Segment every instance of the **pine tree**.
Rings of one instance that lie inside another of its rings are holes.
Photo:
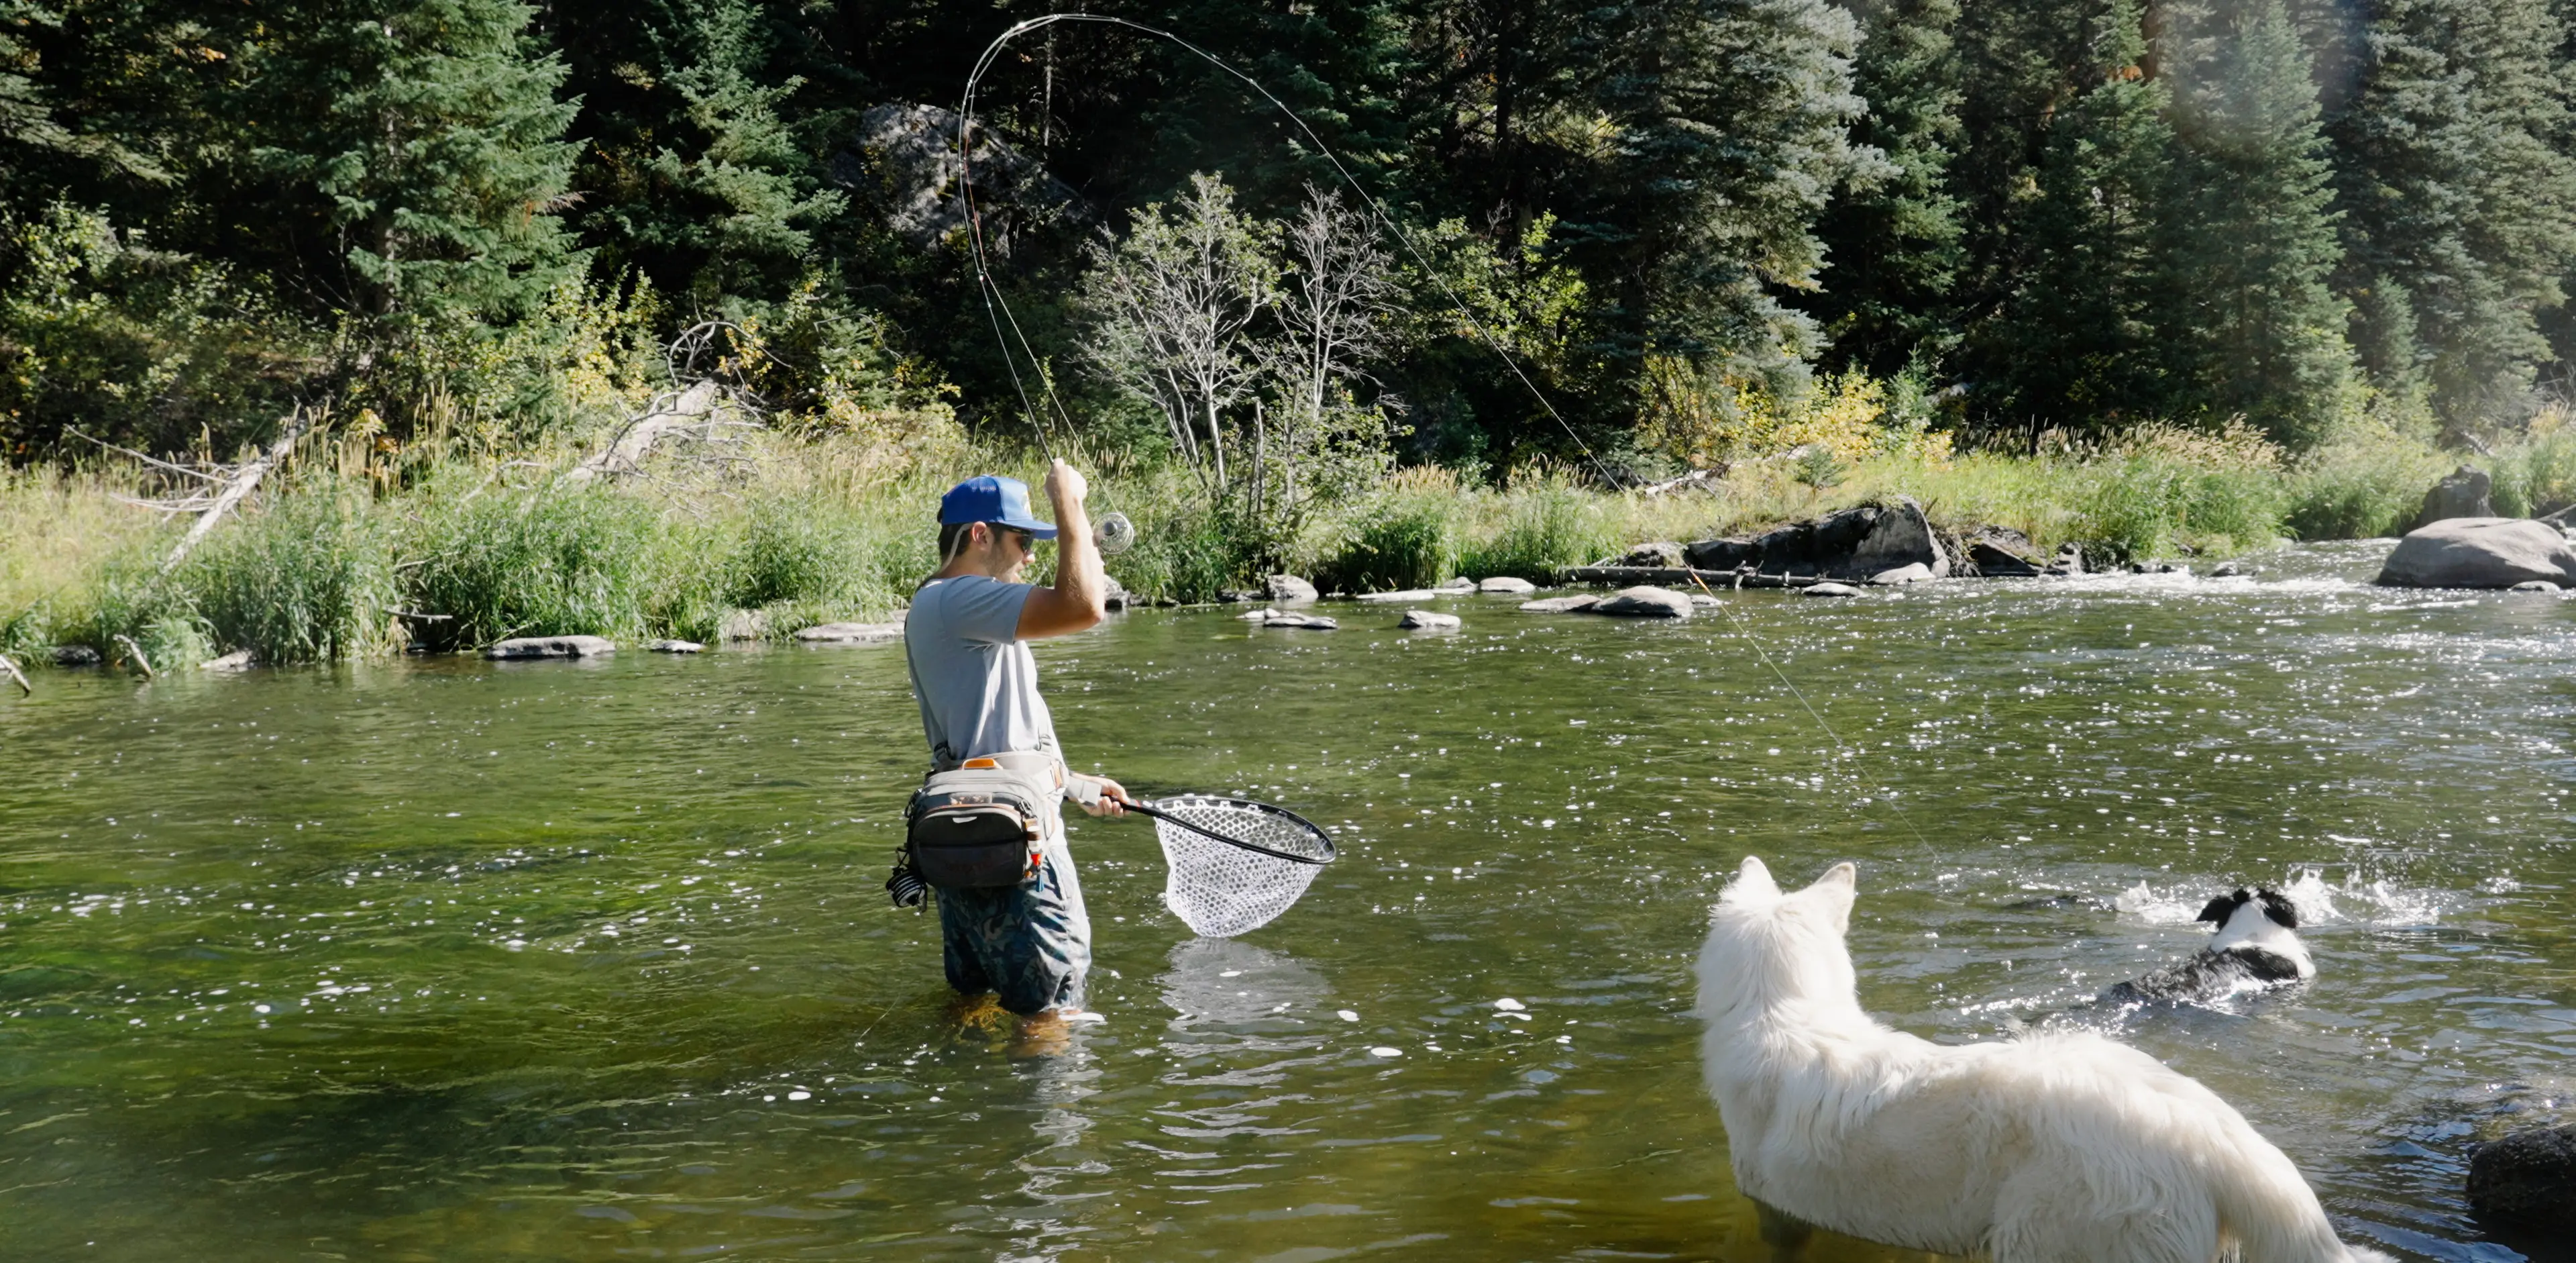
[[[2330,209],[2332,194],[2309,59],[2279,0],[2255,0],[2170,13],[2163,66],[2176,84],[2173,111],[2178,141],[2161,248],[2174,305],[2159,316],[2161,331],[2177,362],[2177,407],[2219,418],[2241,414],[2279,440],[2303,446],[2321,437],[2343,399],[2353,365],[2344,332],[2350,309],[2328,286],[2341,254]]]
[[[2367,0],[2358,90],[2327,131],[2336,144],[2337,192],[2347,245],[2340,285],[2357,299],[2355,340],[2382,386],[2402,384],[2420,362],[2438,412],[2454,425],[2471,423],[2518,399],[2550,352],[2534,314],[2563,302],[2562,281],[2576,252],[2576,155],[2566,150],[2568,86],[2551,61],[2564,38],[2544,0]],[[2412,331],[2391,322],[2411,314]]]
[[[1810,289],[1822,257],[1813,227],[1831,189],[1876,155],[1852,149],[1845,129],[1864,106],[1852,92],[1850,62],[1858,32],[1848,13],[1817,0],[1635,0],[1610,11],[1592,36],[1607,68],[1592,91],[1613,132],[1611,155],[1581,223],[1569,218],[1567,233],[1595,242],[1594,274],[1609,273],[1596,291],[1614,296],[1617,348],[1642,374],[1648,355],[1682,356],[1705,371],[1788,394],[1803,389],[1805,361],[1817,342],[1813,320],[1783,304],[1779,291]]]
[[[1848,366],[1892,374],[1925,353],[1936,358],[1956,336],[1952,293],[1963,260],[1961,206],[1950,185],[1950,169],[1961,134],[1962,88],[1951,34],[1960,14],[1957,0],[1870,0],[1861,9],[1863,37],[1854,65],[1855,87],[1869,111],[1852,126],[1852,141],[1882,153],[1888,165],[1879,180],[1850,185],[1827,211],[1816,230],[1827,251],[1821,291],[1811,308],[1822,321],[1836,357]]]
[[[702,309],[722,309],[783,298],[815,260],[813,229],[846,209],[842,194],[819,188],[815,164],[781,118],[781,107],[805,84],[801,77],[770,72],[768,36],[755,0],[708,0],[704,3],[587,5],[559,13],[555,20],[578,50],[574,62],[586,104],[579,131],[592,143],[581,164],[581,183],[601,191],[600,204],[577,213],[577,229],[610,269],[637,266],[668,292],[687,295]]]
[[[2034,141],[2041,153],[2009,225],[2008,257],[1999,269],[2000,315],[1975,329],[1974,359],[1984,370],[1976,403],[1988,424],[2011,428],[2090,428],[2162,416],[2175,400],[2175,372],[2157,335],[2157,320],[2171,307],[2157,249],[2170,181],[2172,134],[2166,118],[2167,90],[2140,65],[2147,51],[2137,9],[2127,0],[2115,0],[2077,18],[2079,61],[2062,100],[2049,105]]]
[[[575,147],[560,139],[578,105],[556,99],[564,68],[526,36],[532,10],[518,0],[359,0],[277,16],[279,30],[258,56],[258,80],[246,97],[270,141],[253,152],[278,214],[276,228],[303,241],[324,297],[389,334],[433,324],[513,319],[529,312],[577,265],[559,221]]]

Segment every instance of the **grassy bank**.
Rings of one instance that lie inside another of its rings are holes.
[[[239,648],[275,664],[474,648],[511,635],[576,634],[716,640],[730,622],[776,638],[812,622],[886,616],[933,565],[931,517],[938,493],[962,475],[998,470],[1036,481],[1043,461],[1033,453],[976,447],[952,432],[912,442],[756,435],[718,461],[670,461],[616,483],[566,481],[578,451],[421,450],[387,458],[357,434],[310,437],[252,501],[175,568],[162,563],[188,521],[129,504],[158,490],[132,463],[0,472],[0,652],[33,657],[58,644],[111,650],[124,635],[166,670]],[[1094,506],[1133,517],[1141,542],[1109,569],[1145,599],[1207,600],[1282,567],[1344,592],[1428,585],[1453,575],[1547,577],[1638,543],[1736,533],[1904,493],[1952,530],[1985,523],[2023,530],[2042,551],[2072,540],[2109,559],[2234,554],[2286,539],[2379,536],[2400,530],[2427,487],[2459,459],[2394,432],[2359,429],[2298,460],[2244,433],[2213,436],[2152,428],[2117,446],[2043,446],[2039,453],[1952,452],[1944,441],[1855,442],[1735,465],[1713,488],[1654,496],[1596,491],[1564,469],[1529,469],[1488,487],[1438,468],[1408,469],[1267,534],[1247,530],[1183,468],[1155,465],[1096,476]],[[2476,463],[2495,475],[2497,510],[2520,515],[2576,502],[2576,431],[2548,426]]]

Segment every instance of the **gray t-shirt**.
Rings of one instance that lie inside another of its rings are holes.
[[[1016,627],[1032,586],[973,575],[927,581],[917,592],[906,615],[905,640],[908,662],[926,736],[935,756],[944,748],[957,761],[1013,751],[1060,752],[1049,710],[1038,692],[1035,662],[1027,645],[1017,639]]]

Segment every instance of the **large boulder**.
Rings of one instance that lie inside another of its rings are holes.
[[[2511,1221],[2519,1225],[2576,1234],[2576,1124],[2526,1130],[2477,1147],[2471,1156],[2466,1187],[2468,1201],[2480,1217]]]
[[[1966,561],[1976,574],[1986,577],[2037,577],[2041,572],[2040,563],[2033,559],[2031,541],[2024,533],[2010,528],[1980,525],[1965,538]]]
[[[1536,591],[1536,585],[1529,580],[1507,576],[1488,577],[1477,584],[1479,592],[1492,594],[1527,594]]]
[[[1312,583],[1301,577],[1283,574],[1274,574],[1266,578],[1268,600],[1278,603],[1299,603],[1316,601],[1320,595]]]
[[[1456,630],[1463,626],[1462,620],[1458,615],[1416,609],[1408,611],[1400,621],[1399,628],[1411,630]]]
[[[2456,468],[2454,473],[2443,478],[2428,490],[2410,529],[2418,529],[2439,521],[2463,518],[2483,518],[2495,516],[2490,497],[2492,480],[2486,472],[2464,465]]]
[[[2408,533],[2391,552],[2377,580],[2381,585],[2444,588],[2507,588],[2532,580],[2576,585],[2576,547],[2549,525],[2526,519],[2479,517],[2444,519]]]
[[[1588,612],[1607,615],[1638,617],[1665,617],[1683,619],[1690,617],[1694,607],[1687,594],[1668,589],[1648,586],[1638,586],[1624,589],[1590,606]]]
[[[1338,629],[1338,621],[1330,617],[1275,610],[1267,611],[1259,626],[1268,629],[1296,629],[1329,631]]]
[[[1887,504],[1856,507],[1747,538],[1741,537],[1697,541],[1683,551],[1690,565],[1701,569],[1728,570],[1749,564],[1766,573],[1864,580],[1881,573],[1920,563],[1936,578],[1952,574],[1952,561],[1918,503],[1906,496]]]

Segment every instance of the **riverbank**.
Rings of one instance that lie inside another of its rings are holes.
[[[890,615],[933,564],[930,515],[940,490],[972,472],[1002,471],[1036,482],[1044,458],[1025,450],[978,445],[950,430],[906,442],[752,434],[719,454],[657,458],[629,477],[577,479],[581,449],[387,452],[361,435],[318,433],[297,444],[250,502],[175,565],[164,565],[192,518],[143,507],[171,476],[111,455],[78,470],[0,470],[0,651],[42,666],[58,646],[82,646],[114,659],[127,641],[161,669],[180,669],[239,649],[276,664],[474,648],[508,636],[592,634],[621,639],[784,637],[803,625]],[[1843,459],[1817,449],[1736,464],[1663,492],[1603,491],[1566,468],[1525,470],[1494,487],[1437,467],[1401,469],[1366,490],[1257,531],[1185,467],[1135,464],[1096,472],[1094,507],[1129,514],[1140,539],[1109,571],[1142,601],[1205,602],[1282,569],[1344,592],[1426,587],[1456,575],[1552,580],[1564,568],[1601,560],[1639,542],[1729,535],[1907,494],[1945,531],[1992,525],[2020,531],[2042,555],[2069,541],[2106,560],[2225,556],[2291,539],[2361,538],[2400,532],[2428,486],[2461,458],[2389,431],[2359,431],[2297,459],[2243,432],[2215,436],[2151,427],[2119,445],[1955,454],[1944,441],[1893,443]],[[2493,473],[2499,514],[2542,513],[2576,499],[2576,433],[2548,427],[2475,463]]]

